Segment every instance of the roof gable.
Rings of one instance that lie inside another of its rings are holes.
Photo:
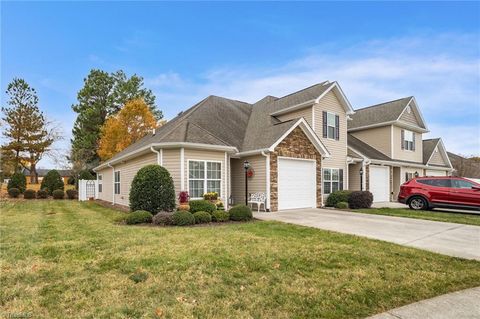
[[[423,146],[423,163],[426,165],[431,165],[452,167],[448,154],[446,151],[445,147],[441,138],[436,138],[432,139],[422,140]]]

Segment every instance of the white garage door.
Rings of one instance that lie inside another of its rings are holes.
[[[431,170],[426,170],[426,176],[446,176],[446,172],[445,171]]]
[[[373,195],[373,202],[382,202],[391,200],[389,195],[390,193],[389,171],[389,167],[377,166],[370,166],[369,170],[370,172],[370,176],[369,185],[370,191]]]
[[[307,208],[316,207],[316,162],[313,160],[308,160],[285,158],[279,158],[278,163],[278,210],[301,208]]]

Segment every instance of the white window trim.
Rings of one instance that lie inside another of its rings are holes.
[[[221,165],[220,176],[220,190],[219,199],[224,193],[224,184],[223,186],[225,167],[224,169],[225,164],[221,161],[215,160],[208,160],[192,159],[188,159],[187,162],[187,188],[190,194],[189,182],[190,180],[189,168],[190,166],[190,162],[204,162],[204,168],[205,172],[204,177],[204,191],[206,194],[207,190],[207,184],[208,180],[207,175],[207,162],[214,163],[220,163]],[[191,197],[192,201],[193,200],[203,199],[203,197]],[[211,180],[218,180],[216,179],[210,179]],[[191,179],[194,180],[199,180],[197,179]]]
[[[98,193],[103,193],[103,174],[97,174],[97,181]],[[101,191],[100,188],[100,184],[101,186]]]
[[[121,193],[121,170],[118,170],[114,171],[113,181],[114,187],[114,195],[120,195]],[[117,182],[115,181],[116,173],[118,173],[119,179],[119,181]],[[115,185],[118,184],[119,186],[119,191],[120,192],[116,193],[116,189]]]
[[[333,189],[332,184],[334,182],[338,182],[339,185],[338,190],[343,190],[345,189],[345,176],[343,176],[343,185],[342,189],[340,189],[340,170],[342,170],[343,169],[345,173],[345,170],[342,168],[333,168],[325,167],[321,169],[322,179],[322,193],[326,195],[328,195],[332,193],[333,192],[332,189]],[[324,170],[330,170],[330,180],[326,181],[324,178]],[[332,172],[333,170],[337,170],[338,172],[338,181],[332,180],[331,177],[333,176]],[[328,193],[325,192],[325,188],[324,185],[327,181],[328,182],[330,183],[330,192]]]
[[[335,125],[336,125],[336,116],[338,116],[340,115],[332,112],[326,111],[327,117],[327,139],[330,140],[337,141],[335,137],[336,131],[337,129]],[[333,114],[335,123],[333,127],[334,129],[334,137],[332,138],[328,136],[329,134],[328,135],[329,129],[328,131],[329,126],[328,123],[328,116],[330,113],[332,116]],[[339,124],[340,126],[340,123]]]

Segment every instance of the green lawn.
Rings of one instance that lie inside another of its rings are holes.
[[[181,318],[189,317],[208,318],[360,318],[423,299],[453,291],[480,285],[480,262],[458,259],[383,242],[308,228],[272,222],[254,222],[213,227],[169,228],[118,225],[114,222],[122,213],[101,207],[94,203],[70,201],[38,201],[0,202],[1,252],[0,315],[26,313],[35,318]],[[135,283],[128,277],[140,271],[149,275],[144,282]]]
[[[435,210],[427,211],[417,211],[406,208],[372,208],[368,209],[349,210],[351,211],[370,214],[382,215],[413,218],[455,223],[475,225],[480,226],[480,214],[456,213]]]

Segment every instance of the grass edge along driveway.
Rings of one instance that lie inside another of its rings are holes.
[[[29,313],[36,318],[168,318],[197,317],[220,318],[361,318],[410,303],[450,292],[480,285],[480,263],[441,255],[375,240],[275,222],[255,222],[212,227],[168,228],[118,225],[114,222],[122,213],[91,203],[80,203],[76,201],[44,201],[0,202],[1,256],[1,282],[0,301],[2,316],[9,314]],[[144,280],[136,283],[130,278],[138,273]]]
[[[418,211],[407,208],[371,208],[367,209],[347,210],[347,211],[370,214],[400,217],[403,217],[436,221],[480,226],[480,214],[470,213],[458,213],[450,212],[439,210],[424,210]]]

